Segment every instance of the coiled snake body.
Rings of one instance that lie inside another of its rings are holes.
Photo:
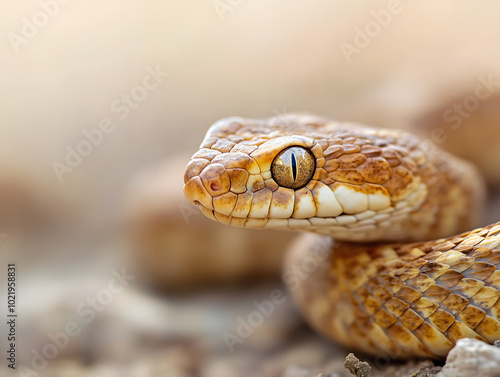
[[[226,118],[214,124],[185,169],[185,196],[208,217],[223,224],[242,227],[287,229],[313,232],[302,236],[290,252],[289,263],[294,264],[313,254],[317,245],[327,245],[330,257],[291,291],[306,319],[321,333],[351,348],[374,354],[387,354],[392,357],[444,357],[459,338],[472,337],[491,343],[500,338],[500,223],[446,238],[475,227],[480,214],[484,192],[481,178],[470,164],[454,157],[410,134],[395,130],[381,130],[354,124],[338,123],[306,115],[288,115],[264,120]]]

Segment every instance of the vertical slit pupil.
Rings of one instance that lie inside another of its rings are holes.
[[[291,156],[292,172],[293,176],[293,180],[296,181],[297,173],[297,168],[296,159],[294,154],[293,152]]]

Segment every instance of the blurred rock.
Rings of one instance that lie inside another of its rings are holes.
[[[496,93],[491,94],[483,87],[481,93],[488,96],[484,99],[479,99],[475,93],[475,89],[480,85],[479,80],[457,94],[456,88],[449,95],[444,97],[410,121],[411,128],[431,140],[440,147],[460,157],[470,161],[477,165],[491,187],[500,188],[500,173],[498,169],[498,162],[500,158],[500,95]]]
[[[7,170],[0,170],[0,233],[6,233],[12,237],[20,237],[32,240],[41,236],[46,236],[48,232],[53,231],[56,226],[62,226],[68,219],[62,220],[70,214],[74,216],[74,212],[71,212],[67,202],[53,193],[48,186],[31,178],[28,172],[18,171],[14,172]]]
[[[441,372],[436,375],[439,377],[468,377],[472,376],[491,377],[500,377],[500,349],[475,339],[466,338],[458,340],[454,348],[449,353],[447,357],[446,363]]]

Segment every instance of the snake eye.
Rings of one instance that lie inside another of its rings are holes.
[[[310,151],[305,148],[297,146],[292,146],[281,151],[274,159],[271,166],[272,177],[278,185],[288,188],[294,189],[298,189],[306,185],[311,179],[315,170],[315,159]]]

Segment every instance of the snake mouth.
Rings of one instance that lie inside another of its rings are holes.
[[[229,225],[237,227],[254,228],[264,228],[266,227],[282,229],[290,229],[288,219],[255,218],[251,217],[244,217],[228,216],[220,213],[213,209],[209,209],[202,204],[198,202],[198,207],[201,212],[208,218],[214,221],[225,225]]]

